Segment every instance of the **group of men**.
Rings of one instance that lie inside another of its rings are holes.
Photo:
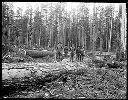
[[[75,60],[73,59],[76,54],[76,61],[80,62],[83,61],[84,57],[84,48],[83,48],[79,46],[76,48],[73,46],[71,48],[70,61],[74,62],[73,61]]]
[[[56,51],[56,59],[59,59],[57,60],[62,61],[63,57],[67,57],[70,51],[70,60],[72,63],[75,59],[74,58],[76,54],[76,61],[80,62],[83,61],[84,55],[84,48],[80,47],[81,46],[75,47],[73,44],[69,49],[66,45],[64,48],[64,50],[61,43],[60,42],[57,46]],[[64,51],[64,56],[63,53],[63,49]]]

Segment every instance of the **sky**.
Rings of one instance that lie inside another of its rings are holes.
[[[31,7],[35,10],[38,6],[41,6],[41,4],[45,4],[50,3],[48,2],[10,2],[13,3],[13,9],[16,14],[16,9],[19,7],[23,9],[23,14],[27,8],[28,7],[33,6]],[[79,7],[78,6],[83,2],[64,2],[66,6],[65,10],[66,8],[69,13],[71,10],[71,9],[75,9]],[[89,9],[89,13],[92,14],[93,12],[93,5],[94,3],[85,3],[85,4],[88,8]],[[113,4],[115,8],[115,13],[114,11],[115,15],[119,12],[117,12],[119,8],[119,3],[113,3]],[[95,2],[95,6],[99,6],[99,5],[104,7],[108,5],[110,5],[110,3],[96,3]],[[56,4],[57,2],[49,2],[51,3]]]

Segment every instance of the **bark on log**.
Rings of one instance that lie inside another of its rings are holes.
[[[41,88],[40,89],[48,83],[54,81],[55,81],[60,77],[66,72],[66,69],[62,68],[60,64],[56,65],[56,66],[53,64],[51,64],[52,66],[45,64],[44,65],[42,64],[40,65],[39,63],[38,65],[34,64],[25,64],[21,66],[20,65],[21,64],[6,64],[2,66],[2,88],[4,92],[3,93],[4,96],[6,96],[10,94],[11,95],[17,92],[24,91],[27,89],[28,89],[32,90],[33,88],[33,87],[37,89],[37,88]],[[61,68],[54,68],[57,66]],[[53,66],[55,67],[53,68],[52,68]],[[48,68],[49,66],[49,70]],[[19,69],[18,67],[19,66]]]
[[[64,79],[72,74],[74,77],[78,75],[84,75],[95,74],[99,69],[92,68],[88,68],[84,66],[85,67],[79,67],[77,64],[77,68],[73,68],[72,66],[69,68],[65,68],[67,64],[61,65],[63,64],[58,63],[44,64],[45,63],[38,64],[34,64],[22,63],[20,64],[2,64],[2,78],[3,92],[2,92],[5,97],[6,94],[6,96],[10,94],[11,95],[15,93],[16,93],[16,91],[20,92],[21,91],[25,91],[27,88],[27,91],[35,89],[40,89],[45,88],[42,86],[48,86],[49,83],[56,81],[58,81],[58,79],[63,82],[67,80]],[[100,69],[101,70],[105,70],[102,72],[106,71],[109,71],[109,69]],[[7,69],[11,67],[15,67],[13,68],[7,71]],[[59,68],[54,68],[57,66]],[[21,68],[20,66],[21,64],[22,66]],[[19,66],[19,70],[17,67]],[[49,70],[48,68],[49,66]],[[8,90],[10,91],[7,91]]]
[[[26,53],[26,55],[28,55],[33,58],[38,58],[47,56],[54,57],[55,53],[51,51],[45,51],[31,50],[27,50]]]
[[[53,57],[55,54],[55,52],[46,50],[41,50],[43,51],[37,50],[26,50],[21,48],[15,47],[17,46],[12,46],[13,51],[17,53],[18,55],[22,57],[29,56],[33,58],[38,58],[48,56]]]

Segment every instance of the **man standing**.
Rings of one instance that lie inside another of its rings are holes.
[[[81,48],[80,51],[80,62],[83,61],[84,57],[84,48]]]
[[[66,58],[68,53],[68,48],[69,47],[65,46],[64,51],[64,52]]]
[[[57,46],[57,50],[56,54],[57,52],[56,56],[58,60],[62,60],[62,52],[63,50],[62,43],[59,42]]]
[[[76,60],[79,61],[80,61],[80,46],[78,46],[76,50]]]
[[[70,61],[74,62],[73,61],[73,58],[75,53],[75,49],[74,44],[71,48],[71,54]]]

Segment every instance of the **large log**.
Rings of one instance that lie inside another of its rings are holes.
[[[63,75],[67,69],[62,67],[65,67],[63,66],[62,65],[58,63],[57,65],[57,63],[53,64],[54,63],[48,64],[41,63],[39,64],[30,64],[32,63],[28,64],[27,63],[11,64],[7,64],[3,63],[2,68],[2,85],[3,85],[2,87],[4,92],[3,93],[4,96],[6,96],[10,94],[11,95],[17,92],[28,90],[32,90],[34,86],[36,88],[41,88],[47,84],[45,83],[49,83],[49,82],[57,80],[57,79]],[[7,90],[9,91],[6,91]]]
[[[52,57],[56,54],[55,53],[54,51],[42,50],[43,51],[39,50],[27,50],[20,48],[19,48],[15,46],[10,47],[12,48],[14,52],[16,52],[19,56],[24,57],[29,56],[33,58],[37,58],[49,56]]]
[[[14,96],[12,94],[16,95],[16,91],[33,91],[34,87],[36,89],[44,89],[46,86],[48,89],[49,85],[51,87],[53,86],[51,84],[55,82],[59,82],[58,83],[63,81],[63,83],[67,81],[69,81],[65,78],[67,77],[71,79],[72,79],[73,85],[74,83],[73,87],[75,88],[75,82],[77,82],[77,80],[75,79],[78,79],[79,80],[81,75],[84,76],[86,81],[83,81],[87,84],[89,83],[87,82],[94,83],[90,80],[86,80],[86,77],[90,78],[92,76],[99,75],[103,75],[103,79],[105,79],[105,77],[109,80],[108,78],[108,74],[111,74],[115,76],[115,74],[111,72],[113,72],[113,70],[97,68],[90,68],[83,66],[85,67],[80,66],[80,65],[75,68],[72,66],[70,66],[74,64],[68,63],[70,65],[65,64],[65,62],[63,63],[51,63],[47,64],[43,63],[33,63],[9,64],[2,64],[2,82],[4,86],[3,87],[3,92],[5,97],[5,94],[9,96],[10,93],[10,96]],[[120,76],[122,71],[117,70],[117,73],[118,71]],[[105,76],[106,71],[107,72],[108,72],[107,76]],[[10,70],[6,70],[9,68],[10,68]],[[126,75],[127,74],[122,74],[122,75]],[[76,81],[74,81],[73,82],[74,78]],[[54,87],[57,85],[53,85]],[[18,95],[21,93],[17,93]],[[74,77],[79,77],[77,78]],[[57,80],[59,79],[60,81]],[[18,68],[19,66],[19,70]],[[82,78],[81,80],[83,80]],[[8,90],[10,91],[7,91]],[[7,93],[4,93],[5,92]]]
[[[44,50],[43,51],[33,50],[27,50],[26,53],[26,55],[28,55],[33,58],[38,58],[47,56],[54,57],[55,53],[56,52]]]

